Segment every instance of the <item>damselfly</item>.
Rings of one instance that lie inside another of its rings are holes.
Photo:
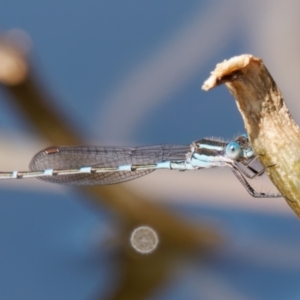
[[[281,194],[256,192],[248,182],[245,177],[252,179],[263,174],[265,170],[263,169],[259,171],[251,167],[251,164],[256,158],[249,142],[247,135],[241,135],[234,141],[227,143],[213,138],[209,139],[203,139],[193,142],[190,146],[180,145],[163,145],[132,147],[101,147],[95,146],[55,147],[51,147],[37,153],[30,162],[30,171],[0,172],[0,179],[11,179],[32,178],[36,177],[49,182],[72,185],[106,185],[119,183],[138,178],[152,172],[157,169],[166,169],[183,171],[219,167],[230,167],[233,173],[251,196],[256,197],[281,197]]]

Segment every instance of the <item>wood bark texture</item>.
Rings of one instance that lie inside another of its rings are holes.
[[[254,151],[258,155],[262,166],[267,168],[266,171],[273,183],[284,197],[288,204],[300,218],[300,130],[297,124],[293,120],[280,91],[261,59],[250,55],[237,56],[218,64],[208,79],[204,82],[203,89],[208,90],[216,86],[224,83],[234,97],[238,108],[241,114]]]

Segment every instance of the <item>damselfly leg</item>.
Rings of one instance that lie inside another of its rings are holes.
[[[239,167],[235,165],[232,166],[232,171],[233,173],[243,186],[246,190],[252,197],[259,198],[279,198],[284,196],[278,193],[271,193],[257,192],[249,183],[242,174]]]

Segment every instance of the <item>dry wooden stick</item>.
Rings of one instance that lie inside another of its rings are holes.
[[[274,184],[282,194],[291,208],[300,218],[300,130],[298,126],[291,117],[280,91],[261,59],[250,55],[243,55],[234,57],[217,65],[209,78],[204,82],[203,89],[208,90],[220,84],[224,83],[234,97],[238,108],[243,118],[246,130],[249,135],[250,140],[255,153],[259,155],[259,159],[262,165],[267,168],[267,173]]]

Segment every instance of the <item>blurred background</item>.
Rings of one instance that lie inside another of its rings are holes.
[[[233,56],[248,53],[262,58],[279,87],[296,122],[300,124],[300,109],[298,103],[298,92],[300,40],[298,32],[300,5],[294,1],[166,1],[38,1],[2,0],[0,6],[0,28],[2,32],[2,47],[9,40],[21,49],[22,57],[30,67],[31,80],[41,93],[47,95],[49,110],[53,109],[62,116],[62,125],[72,129],[84,144],[133,146],[155,144],[188,144],[197,139],[213,136],[231,139],[244,131],[243,123],[232,96],[223,85],[207,93],[199,87],[218,63]],[[180,254],[181,259],[170,263],[164,276],[139,296],[125,296],[116,292],[122,284],[126,288],[122,251],[139,266],[154,253],[141,258],[130,250],[125,250],[129,238],[116,204],[110,206],[108,201],[95,205],[85,191],[34,180],[0,181],[0,299],[243,299],[300,299],[300,222],[283,199],[255,199],[249,196],[230,171],[230,169],[189,172],[158,171],[139,179],[119,186],[146,200],[147,205],[156,207],[196,228],[204,228],[223,239],[223,244],[202,256],[195,251]],[[12,85],[2,82],[0,93],[0,171],[27,170],[30,159],[38,151],[57,142],[46,137],[16,100],[20,96]],[[256,189],[263,191],[276,191],[268,179],[255,179]],[[109,196],[128,208],[134,204],[120,192],[117,196]],[[166,250],[170,257],[182,247],[177,245]],[[142,208],[137,217],[142,226],[144,218]],[[185,235],[174,228],[173,235]],[[134,279],[128,289],[132,291],[135,287]],[[147,216],[145,223],[151,223],[151,217]],[[99,191],[99,199],[107,197]],[[48,126],[50,132],[56,121]],[[153,269],[160,266],[152,263]],[[136,287],[140,284],[136,277]]]

